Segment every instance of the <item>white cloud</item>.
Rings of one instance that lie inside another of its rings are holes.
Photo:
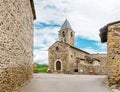
[[[107,48],[107,44],[105,43],[101,43],[99,42],[95,44],[102,50],[106,50]]]
[[[62,25],[65,19],[67,18],[70,22],[71,25],[73,29],[76,33],[76,36],[80,36],[80,37],[92,40],[99,41],[100,41],[99,33],[99,29],[105,25],[106,24],[113,21],[119,20],[120,8],[120,1],[118,0],[73,0],[34,0],[35,4],[37,19],[37,21],[41,22],[50,23],[54,23]],[[38,29],[40,30],[35,29],[34,34],[34,45],[35,47],[39,47],[39,49],[35,49],[34,54],[35,56],[34,61],[43,61],[47,62],[47,54],[46,54],[48,47],[52,45],[58,38],[57,32],[58,34],[59,29],[58,27],[52,28],[50,28],[46,27],[48,28]],[[84,49],[91,53],[95,52],[96,54],[97,52],[98,51],[91,48],[89,48],[89,47]],[[100,52],[104,52],[104,48],[105,44],[103,44],[97,43],[96,45],[100,47],[102,51]]]
[[[37,17],[37,20],[44,22],[49,22],[60,23],[62,26],[62,24],[66,17],[69,20],[72,26],[76,33],[76,35],[79,35],[85,38],[87,38],[93,40],[100,40],[99,37],[99,29],[107,23],[113,21],[119,20],[120,5],[120,1],[116,0],[100,0],[102,1],[96,0],[61,0],[33,0],[35,1]],[[50,8],[51,7],[53,8]]]
[[[47,64],[48,62],[48,51],[42,51],[38,49],[35,49],[33,53],[34,53],[34,62],[40,63],[43,64]]]
[[[48,62],[48,51],[47,51],[50,46],[58,40],[58,38],[57,33],[59,32],[55,31],[59,29],[53,28],[52,30],[48,28],[44,28],[44,29],[37,30],[36,28],[34,31],[34,53],[33,51],[34,57],[34,62],[40,63],[44,63],[47,64]]]
[[[58,31],[56,30],[59,30],[55,28],[53,29],[46,28],[38,30],[36,28],[34,31],[34,47],[47,47],[51,45],[56,41],[58,40],[58,34],[57,36]]]

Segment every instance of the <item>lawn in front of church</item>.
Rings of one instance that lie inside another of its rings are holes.
[[[33,68],[33,72],[36,73],[46,73],[48,69],[48,66],[44,64],[38,64],[38,66]]]

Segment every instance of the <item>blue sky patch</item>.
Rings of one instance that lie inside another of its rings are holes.
[[[60,27],[60,25],[55,23],[48,23],[36,21],[35,20],[34,25],[35,29],[40,29],[50,27],[48,28],[52,27],[50,28],[55,27]]]
[[[104,44],[102,43],[98,41],[85,39],[86,38],[82,38],[78,36],[77,38],[76,36],[75,43],[75,47],[82,49],[84,48],[88,48],[88,47],[98,51],[102,51],[100,50],[105,51],[106,51],[106,48],[108,47],[103,48],[98,45],[98,42],[101,46],[102,45]],[[105,44],[107,43],[103,43]]]

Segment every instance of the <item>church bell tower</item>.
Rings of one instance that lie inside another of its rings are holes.
[[[68,20],[66,19],[61,28],[59,32],[59,41],[66,43],[72,46],[74,46],[75,34],[75,33],[72,29]]]

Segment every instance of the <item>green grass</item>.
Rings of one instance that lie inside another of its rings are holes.
[[[33,70],[36,70],[40,72],[41,73],[46,73],[48,69],[48,67],[36,67],[38,68],[33,68]]]

